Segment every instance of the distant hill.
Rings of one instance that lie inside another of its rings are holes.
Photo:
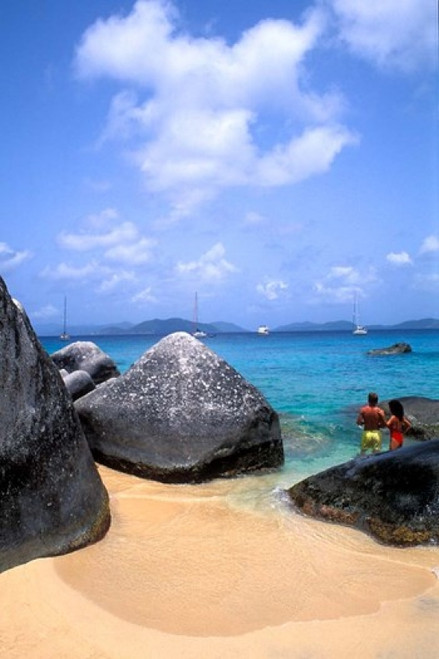
[[[152,334],[161,336],[180,331],[184,331],[190,333],[194,330],[193,322],[179,318],[170,318],[168,319],[155,319],[147,321],[144,321],[132,327],[129,332],[131,334]],[[215,333],[216,331],[215,327],[210,324],[199,323],[197,328],[208,333]]]
[[[241,327],[233,323],[226,322],[220,321],[216,321],[211,324],[216,328],[218,333],[236,333],[249,332],[249,330]]]
[[[278,332],[313,331],[348,331],[352,329],[352,322],[340,320],[341,321],[334,321],[323,323],[302,322],[298,323],[293,323],[277,327],[272,330]]]
[[[427,319],[416,320],[412,320],[406,321],[396,325],[392,326],[392,328],[397,329],[439,329],[439,319],[431,318],[425,318]]]
[[[69,334],[74,337],[100,335],[150,335],[163,336],[178,331],[185,331],[191,333],[193,329],[193,322],[180,318],[171,318],[167,319],[154,319],[135,324],[127,322],[116,323],[111,325],[91,325],[85,324],[68,327]],[[351,321],[338,320],[324,323],[298,322],[270,328],[272,332],[351,331],[353,326]],[[439,330],[439,319],[431,318],[416,320],[410,320],[394,325],[368,325],[369,331],[392,330]],[[217,321],[210,323],[199,323],[198,328],[209,334],[234,333],[242,332],[243,333],[255,331],[243,328],[235,324],[222,321]],[[57,324],[48,324],[44,325],[36,325],[35,330],[39,336],[56,336],[60,334],[62,328]]]
[[[335,321],[323,323],[316,323],[308,322],[294,323],[277,327],[272,329],[273,332],[317,331],[351,331],[353,327],[352,322],[340,320],[341,321]],[[367,325],[370,331],[377,330],[414,330],[439,329],[439,319],[430,318],[405,321],[401,323],[393,325]]]

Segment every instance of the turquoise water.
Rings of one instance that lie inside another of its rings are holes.
[[[206,345],[240,372],[244,377],[261,391],[280,416],[286,459],[283,475],[292,481],[357,456],[361,432],[355,424],[357,408],[364,403],[370,390],[377,391],[381,400],[411,395],[439,398],[439,331],[372,331],[366,336],[354,336],[348,332],[273,333],[268,336],[253,334],[222,334],[203,340]],[[161,338],[153,336],[81,336],[71,340],[91,340],[110,356],[123,372]],[[386,347],[397,342],[405,342],[411,345],[413,352],[408,354],[385,356],[369,356],[367,350]],[[49,354],[67,345],[55,337],[41,337],[41,343]]]

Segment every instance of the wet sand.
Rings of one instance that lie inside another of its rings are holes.
[[[252,486],[258,492],[261,480],[218,481],[200,486],[173,486],[146,481],[99,467],[111,497],[113,522],[107,537],[98,544],[65,556],[38,560],[0,574],[0,636],[1,658],[81,659],[186,658],[269,658],[273,657],[331,659],[349,657],[363,658],[436,659],[439,655],[439,586],[435,570],[439,571],[439,548],[398,549],[381,546],[360,532],[307,519],[267,499],[264,505],[252,506]]]

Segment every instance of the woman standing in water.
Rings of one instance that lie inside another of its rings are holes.
[[[403,406],[399,400],[393,399],[389,401],[389,408],[391,413],[391,417],[386,423],[387,426],[390,432],[390,437],[389,450],[394,450],[402,447],[403,443],[404,435],[411,426],[411,424],[408,419],[404,415],[404,410]]]

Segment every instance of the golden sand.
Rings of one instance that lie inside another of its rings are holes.
[[[280,507],[267,512],[250,505],[251,497],[240,496],[253,480],[221,481],[199,486],[173,486],[146,481],[100,467],[100,472],[110,493],[113,521],[108,535],[100,543],[65,556],[34,561],[0,574],[1,591],[0,658],[37,658],[46,659],[227,658],[348,658],[436,659],[439,655],[439,587],[434,568],[439,567],[439,549],[433,548],[400,549],[381,546],[360,532],[303,518]]]

